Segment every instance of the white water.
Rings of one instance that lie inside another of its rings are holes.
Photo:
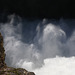
[[[75,57],[68,58],[62,57],[57,57],[55,58],[46,59],[44,60],[44,64],[40,69],[36,69],[34,72],[37,74],[35,75],[42,75],[40,74],[47,75],[74,75],[75,73],[74,69],[75,71]]]
[[[40,74],[47,75],[74,75],[75,71],[74,72],[75,66],[75,31],[72,32],[70,37],[68,39],[66,33],[61,27],[60,25],[65,25],[66,28],[67,25],[64,20],[58,22],[61,22],[56,24],[61,24],[59,25],[57,25],[52,22],[46,23],[47,22],[45,18],[40,24],[40,20],[38,24],[37,22],[36,32],[37,32],[34,38],[34,42],[30,43],[24,42],[21,40],[23,39],[27,39],[24,37],[22,38],[22,36],[24,33],[22,31],[22,25],[26,25],[28,23],[24,24],[23,24],[20,22],[19,21],[15,27],[14,24],[15,20],[13,16],[12,16],[10,20],[10,22],[8,22],[4,24],[5,23],[0,23],[0,29],[1,27],[0,31],[4,37],[4,45],[6,53],[6,62],[9,66],[18,67],[24,68],[30,71],[34,71],[36,75],[42,75]],[[26,37],[29,34],[25,34]],[[33,24],[34,24],[34,22],[30,22]],[[42,30],[41,28],[42,25]]]

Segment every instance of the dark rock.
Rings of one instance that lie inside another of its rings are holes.
[[[1,36],[1,32],[0,35],[0,69],[6,67],[5,60],[5,52],[4,54],[5,51],[3,45],[3,37]]]

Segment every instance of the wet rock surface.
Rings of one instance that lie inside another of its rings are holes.
[[[22,68],[18,68],[8,67],[5,62],[5,54],[6,56],[5,51],[3,45],[3,38],[0,32],[0,75],[35,75],[34,72],[29,72],[26,70]]]

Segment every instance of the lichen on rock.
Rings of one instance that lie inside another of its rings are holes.
[[[5,51],[3,45],[3,38],[0,32],[0,75],[35,75],[34,72],[28,72],[27,70],[22,68],[18,68],[8,67],[5,62],[5,54],[6,56]]]

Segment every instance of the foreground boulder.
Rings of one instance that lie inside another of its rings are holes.
[[[28,72],[27,70],[20,68],[16,68],[8,67],[6,68],[5,68],[1,70],[0,71],[0,75],[36,75],[32,72]]]
[[[3,45],[3,38],[0,32],[0,75],[35,75],[34,72],[29,72],[26,70],[22,68],[18,68],[8,67],[5,62],[5,51]]]

